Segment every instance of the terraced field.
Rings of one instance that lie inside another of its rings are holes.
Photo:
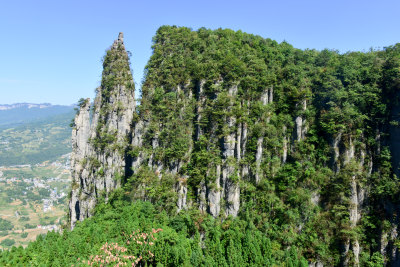
[[[0,127],[0,166],[20,165],[29,164],[36,164],[48,160],[55,160],[62,155],[69,153],[71,150],[70,142],[71,134],[71,129],[69,125],[74,115],[73,111],[68,113],[54,116],[50,118],[15,126]]]
[[[31,166],[9,167],[0,167],[0,248],[7,248],[9,244],[25,246],[30,241],[35,239],[39,234],[43,234],[50,230],[60,230],[65,221],[66,210],[67,206],[67,196],[70,189],[69,155],[65,155],[53,162],[48,161],[44,163]]]
[[[20,108],[0,110],[0,248],[6,249],[14,245],[20,245],[24,246],[38,236],[52,230],[60,230],[65,220],[67,204],[67,198],[71,184],[69,166],[69,154],[71,150],[70,140],[71,136],[71,129],[69,125],[74,115],[73,107],[59,107],[55,110],[51,108],[43,109],[26,108],[26,105]]]

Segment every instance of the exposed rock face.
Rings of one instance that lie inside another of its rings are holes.
[[[69,205],[71,227],[72,229],[77,221],[91,216],[94,207],[101,195],[107,199],[110,193],[121,185],[121,180],[125,178],[130,166],[126,167],[127,158],[126,150],[132,137],[132,129],[131,124],[135,111],[134,84],[130,69],[128,55],[123,44],[123,35],[121,32],[118,38],[107,52],[103,63],[104,67],[101,86],[97,90],[97,94],[92,108],[93,112],[91,119],[89,113],[91,100],[87,99],[80,109],[75,119],[75,127],[72,134],[73,151],[72,156],[72,173],[74,184]]]
[[[176,51],[163,47],[170,42],[180,43],[179,37],[160,34],[156,43],[155,56],[149,62],[147,75],[142,88],[141,106],[135,111],[134,87],[127,54],[121,33],[105,56],[102,82],[92,107],[86,99],[75,119],[75,127],[72,134],[73,151],[72,160],[72,172],[74,183],[69,207],[71,227],[78,221],[91,216],[93,208],[102,196],[107,200],[111,192],[123,184],[129,185],[131,198],[167,204],[170,212],[178,212],[190,208],[196,208],[217,218],[223,219],[229,216],[238,216],[245,201],[260,201],[255,205],[264,205],[267,201],[272,214],[277,203],[282,210],[293,206],[293,202],[310,203],[315,210],[299,218],[289,218],[301,221],[295,231],[300,235],[310,217],[330,206],[339,206],[338,219],[341,225],[335,231],[344,233],[340,240],[341,250],[337,258],[343,266],[362,266],[362,247],[364,241],[355,233],[362,222],[361,218],[369,212],[365,207],[370,199],[370,189],[365,182],[378,172],[381,144],[389,146],[392,152],[392,162],[395,173],[399,173],[400,152],[399,127],[395,126],[382,130],[382,139],[380,125],[363,130],[358,121],[350,123],[346,121],[352,114],[345,118],[339,104],[332,105],[332,96],[323,103],[317,103],[327,92],[314,99],[314,89],[321,90],[319,80],[311,90],[311,78],[304,79],[302,85],[261,77],[258,82],[250,73],[247,77],[239,75],[229,81],[230,70],[223,67],[210,76],[201,68],[214,68],[219,62],[191,69],[192,57],[201,54],[204,48],[189,48],[186,43]],[[388,201],[380,203],[386,220],[390,222],[390,227],[381,228],[380,251],[390,263],[397,264],[400,260],[399,252],[395,244],[398,238],[400,206]],[[322,266],[325,262],[321,255],[310,255],[310,266]],[[335,188],[335,196],[330,195],[329,185],[334,184],[340,179],[340,189]],[[256,190],[271,190],[273,197],[266,195],[261,201],[255,196],[264,192]],[[261,66],[273,56],[272,52],[257,61],[257,66]],[[399,108],[395,105],[392,109],[392,119],[398,121]],[[283,65],[277,70],[266,67],[269,72],[277,71],[281,79],[286,79],[282,73]],[[183,61],[181,51],[197,50]],[[210,58],[222,56],[212,50]],[[343,119],[337,127],[335,115]],[[261,76],[258,67],[250,70]],[[238,62],[246,56],[236,54]],[[287,90],[295,92],[287,98]],[[391,137],[382,140],[388,131]],[[254,43],[245,44],[249,49]],[[323,118],[328,112],[332,117]],[[322,67],[320,72],[325,73],[326,68]]]
[[[400,266],[400,257],[399,248],[395,244],[396,240],[398,240],[398,236],[400,221],[398,214],[400,214],[400,205],[395,205],[389,201],[384,204],[383,208],[388,218],[388,225],[381,225],[381,237],[379,241],[380,249],[380,253],[386,258],[387,258],[389,263],[393,266]]]
[[[333,156],[332,154],[333,168],[338,176],[342,175],[341,172],[350,173],[352,174],[348,183],[348,193],[343,201],[348,203],[349,222],[348,225],[350,230],[354,230],[356,228],[360,221],[366,199],[367,188],[360,183],[360,178],[361,174],[367,167],[365,164],[365,156],[366,152],[364,147],[360,147],[357,151],[356,149],[351,136],[344,140],[342,133],[338,133],[335,138],[333,138],[332,146]],[[342,245],[342,266],[359,266],[360,262],[359,258],[361,253],[359,241],[356,237],[352,238],[348,237],[344,241]],[[352,255],[348,255],[351,251]]]
[[[86,156],[87,144],[89,136],[90,130],[90,99],[86,99],[75,118],[74,123],[75,127],[72,131],[72,144],[73,152],[71,155],[71,173],[73,180],[72,190],[70,204],[70,214],[71,226],[75,225],[76,222],[80,217],[81,210],[78,197],[81,183],[80,175],[84,171],[82,164]]]
[[[307,127],[305,117],[304,119],[303,115],[300,115],[295,118],[296,131],[295,132],[295,140],[299,142],[305,139],[305,136],[307,132]],[[308,101],[304,100],[300,103],[298,104],[301,111],[302,112],[306,111],[307,107],[307,102]]]

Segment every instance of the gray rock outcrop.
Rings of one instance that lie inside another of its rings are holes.
[[[101,196],[106,200],[111,192],[120,186],[130,167],[126,165],[127,159],[127,149],[132,137],[132,121],[135,111],[134,84],[130,69],[129,58],[124,46],[122,32],[107,53],[103,62],[103,70],[101,86],[96,91],[96,97],[91,108],[89,99],[81,106],[75,120],[75,127],[72,133],[72,143],[73,147],[72,160],[72,176],[74,181],[69,206],[71,228],[75,226],[76,221],[84,219],[92,215],[94,207]],[[94,113],[90,116],[90,107]]]

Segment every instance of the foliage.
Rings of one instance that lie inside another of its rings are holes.
[[[15,240],[6,238],[7,239],[2,240],[0,243],[0,245],[4,246],[9,247],[15,244]]]
[[[334,50],[299,50],[284,42],[279,44],[272,40],[228,29],[211,30],[203,28],[196,31],[183,27],[161,26],[153,40],[153,53],[146,67],[139,116],[150,124],[142,147],[135,147],[135,154],[143,157],[145,162],[153,161],[153,166],[182,166],[175,178],[175,184],[186,185],[188,189],[187,198],[199,206],[202,199],[201,190],[205,189],[206,199],[209,190],[226,190],[230,183],[240,184],[241,214],[249,210],[249,216],[255,220],[256,228],[271,233],[271,240],[286,248],[298,245],[302,254],[311,261],[318,259],[329,265],[340,265],[344,259],[339,248],[347,240],[358,240],[369,254],[360,260],[365,264],[379,261],[376,257],[377,245],[363,245],[379,239],[379,220],[371,222],[366,226],[360,220],[355,227],[350,221],[350,211],[354,206],[351,189],[354,184],[370,193],[370,201],[362,216],[374,218],[382,214],[382,205],[398,204],[399,184],[391,165],[392,149],[381,146],[390,143],[389,134],[398,121],[394,99],[398,99],[400,55],[399,44],[379,51],[338,53]],[[171,205],[170,202],[160,202],[146,194],[140,194],[142,189],[164,195],[170,190],[163,190],[157,179],[166,177],[168,171],[157,173],[150,168],[145,172],[141,169],[134,173],[135,183],[127,183],[128,195],[138,195],[154,203],[159,210]],[[224,180],[216,169],[229,167],[236,173]],[[234,143],[234,157],[226,157],[228,142]],[[239,156],[237,146],[244,143],[245,154]],[[261,181],[255,182],[256,173]],[[298,137],[299,129],[303,135]]]
[[[307,266],[307,261],[300,256],[294,247],[288,251],[281,250],[270,240],[266,234],[254,228],[252,221],[246,221],[238,218],[222,223],[209,216],[201,215],[197,213],[183,213],[173,216],[168,216],[165,212],[159,213],[149,202],[136,202],[130,203],[113,200],[113,204],[102,204],[96,207],[96,215],[77,225],[73,231],[66,230],[61,234],[50,232],[45,237],[41,236],[34,242],[30,243],[26,249],[16,248],[0,253],[0,265],[5,266],[25,265],[36,266],[74,265],[85,266],[99,266],[103,260],[129,261],[139,264],[174,266],[188,265],[201,266],[216,266],[238,264],[242,266]]]
[[[13,225],[10,221],[0,218],[0,231],[3,231],[12,230],[14,226]]]
[[[62,265],[99,263],[112,255],[117,261],[144,265],[189,266],[303,266],[320,261],[329,266],[345,265],[346,259],[351,264],[369,266],[382,264],[386,259],[380,256],[378,242],[385,233],[395,232],[391,222],[397,220],[395,209],[399,204],[399,183],[392,166],[393,140],[399,121],[398,117],[400,49],[398,44],[378,51],[339,53],[333,50],[299,50],[284,42],[280,43],[257,36],[227,29],[212,30],[201,28],[196,31],[183,27],[161,26],[153,39],[153,53],[146,67],[141,100],[133,124],[143,122],[143,129],[136,128],[143,139],[137,147],[128,146],[129,140],[119,141],[116,132],[107,128],[107,114],[111,112],[118,114],[123,107],[117,102],[111,105],[117,88],[134,89],[130,74],[129,58],[122,46],[108,50],[103,62],[103,73],[100,92],[99,121],[92,143],[99,152],[121,152],[141,163],[127,177],[115,176],[121,180],[122,187],[112,193],[106,205],[100,200],[93,217],[78,223],[73,231],[66,230],[61,234],[52,233],[40,238],[25,249],[15,249],[1,253],[0,264]],[[148,234],[154,229],[163,229],[147,252],[139,251],[125,234],[139,230]],[[240,188],[240,209],[237,218],[230,217],[224,208],[230,206],[229,189],[237,184]],[[221,192],[221,212],[213,218],[197,208],[215,204],[209,197],[211,191]],[[177,213],[178,187],[187,187],[187,207]],[[355,242],[361,245],[360,263],[356,263],[351,253],[340,249]],[[96,170],[96,175],[104,175],[105,167],[97,160],[88,157],[84,163]],[[391,237],[388,248],[398,243]],[[369,203],[362,205],[362,200],[367,194]]]
[[[22,233],[21,236],[22,238],[26,238],[28,235],[28,233],[26,232],[24,233]]]

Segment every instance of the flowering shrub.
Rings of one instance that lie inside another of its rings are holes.
[[[147,263],[151,261],[154,256],[151,250],[151,247],[154,246],[154,242],[157,238],[154,235],[163,230],[160,228],[158,229],[152,229],[151,233],[142,232],[139,230],[134,231],[130,234],[123,233],[125,240],[126,245],[121,245],[117,243],[110,243],[106,242],[100,249],[101,250],[100,254],[90,256],[88,261],[83,261],[83,263],[92,266],[117,266],[115,267],[124,266],[136,266],[142,263]]]

